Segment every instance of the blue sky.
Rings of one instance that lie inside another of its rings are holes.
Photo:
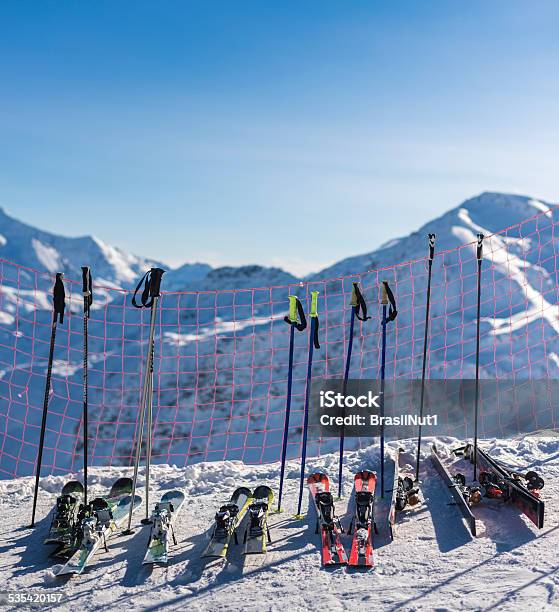
[[[0,206],[24,221],[64,235],[93,234],[125,249],[177,265],[187,261],[206,261],[214,265],[253,263],[280,266],[299,274],[314,271],[344,257],[373,250],[385,240],[408,233],[468,197],[485,190],[513,191],[559,202],[557,177],[559,132],[559,2],[462,2],[286,1],[278,2],[140,1],[86,2],[20,0],[0,5]]]

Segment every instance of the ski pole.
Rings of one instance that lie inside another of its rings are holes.
[[[161,277],[166,272],[160,268],[151,268],[138,283],[132,299],[132,305],[137,308],[151,308],[148,345],[140,405],[140,419],[138,428],[132,490],[132,502],[130,506],[127,529],[124,533],[132,533],[131,525],[134,502],[140,458],[146,410],[149,401],[147,396],[152,395],[151,382],[153,363],[155,326],[157,310],[160,294]],[[143,282],[144,287],[141,297],[141,304],[137,304],[136,297]],[[148,498],[149,475],[146,471],[146,508],[148,504]],[[150,437],[153,433],[149,430],[146,435]]]
[[[385,443],[384,423],[385,409],[385,376],[386,354],[386,328],[388,323],[396,318],[397,312],[394,296],[389,286],[387,281],[382,281],[382,292],[381,296],[382,312],[382,340],[381,363],[380,411],[381,419],[380,453],[381,455],[381,498],[384,498],[384,483],[385,461],[384,451]],[[390,301],[390,308],[387,317],[387,306]]]
[[[149,361],[150,365],[150,373],[147,398],[147,430],[148,434],[146,438],[146,481],[145,485],[146,495],[146,503],[145,501],[146,514],[144,519],[141,520],[142,524],[152,524],[149,515],[149,496],[150,474],[152,447],[152,438],[153,418],[152,414],[153,404],[153,388],[154,356],[154,342],[152,342],[151,349],[151,357]]]
[[[294,330],[302,331],[306,328],[307,324],[303,308],[299,299],[295,296],[289,296],[289,314],[284,317],[284,321],[290,325],[289,355],[288,364],[287,392],[284,427],[282,446],[279,491],[277,512],[281,512],[281,506],[287,447],[289,423],[291,403],[293,367],[294,345]]]
[[[429,253],[428,260],[428,277],[426,303],[425,323],[424,336],[421,385],[420,406],[420,417],[418,438],[416,464],[415,481],[419,482],[419,471],[422,434],[422,422],[424,407],[425,381],[426,377],[426,366],[427,356],[430,306],[432,266],[434,255],[435,243],[436,235],[429,233],[428,238]]]
[[[90,315],[90,309],[93,301],[91,272],[89,267],[83,266],[82,271],[83,311],[83,441],[84,449],[83,453],[84,477],[84,504],[87,505],[88,501],[88,326]]]
[[[342,392],[345,397],[349,375],[352,352],[355,316],[361,321],[365,321],[371,318],[367,316],[367,307],[357,282],[353,283],[350,305],[351,309],[349,337],[345,365]],[[343,494],[343,463],[345,432],[345,427],[343,424],[340,435],[339,458],[338,483],[338,497],[341,498]],[[342,415],[345,417],[345,408]],[[359,315],[362,310],[363,316]]]
[[[476,355],[475,378],[475,405],[474,428],[474,481],[477,481],[477,460],[478,438],[478,421],[479,399],[479,373],[480,351],[480,319],[481,297],[481,277],[483,253],[483,243],[484,235],[478,232],[477,237],[477,312],[476,335]]]
[[[311,294],[311,307],[310,311],[311,325],[309,337],[309,344],[306,385],[304,411],[303,435],[300,477],[300,482],[298,503],[298,507],[296,516],[301,518],[301,508],[305,477],[306,454],[308,430],[308,418],[310,395],[312,379],[312,367],[314,348],[320,349],[319,338],[318,339],[319,322],[317,308],[318,298],[319,292],[314,290]]]
[[[63,324],[65,305],[65,292],[62,273],[57,273],[55,283],[53,289],[53,313],[50,342],[50,344],[43,407],[39,446],[36,466],[34,496],[32,511],[31,527],[34,527],[40,474],[42,460],[50,391],[56,334],[58,321]]]

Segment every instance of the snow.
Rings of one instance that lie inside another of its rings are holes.
[[[448,503],[451,497],[428,459],[423,461],[421,475],[424,504],[399,518],[396,540],[390,543],[387,526],[388,495],[377,503],[378,534],[375,538],[375,568],[370,571],[352,571],[348,568],[322,569],[312,509],[304,520],[293,519],[297,501],[299,466],[295,461],[288,464],[283,513],[269,516],[273,542],[266,556],[243,559],[239,547],[232,547],[228,561],[202,561],[199,556],[205,545],[215,511],[238,485],[270,484],[277,494],[278,464],[251,466],[234,461],[199,464],[185,468],[157,465],[152,470],[150,500],[178,486],[187,494],[187,503],[176,524],[177,546],[172,548],[169,567],[150,569],[141,565],[148,532],[139,525],[144,509],[137,514],[135,534],[111,538],[108,552],[100,552],[84,576],[64,580],[53,577],[53,564],[41,542],[48,530],[48,513],[67,476],[48,476],[41,480],[36,530],[28,529],[33,483],[30,477],[0,482],[0,545],[2,552],[0,579],[12,591],[63,592],[66,599],[57,609],[70,610],[78,606],[83,610],[105,609],[226,610],[342,610],[347,609],[398,610],[502,610],[557,609],[559,602],[556,550],[559,545],[558,512],[554,503],[559,463],[559,438],[534,436],[521,439],[485,441],[482,446],[501,461],[518,469],[536,469],[547,481],[541,497],[546,501],[546,526],[539,531],[514,508],[488,499],[475,509],[479,535],[472,539],[456,508]],[[347,454],[345,483],[357,469],[371,467],[379,471],[377,446]],[[91,494],[102,494],[118,476],[132,474],[129,468],[92,468],[90,482]],[[337,454],[309,460],[307,473],[318,469],[337,474]],[[450,450],[460,444],[456,439],[444,438],[436,442],[450,463]],[[403,441],[405,463],[413,464],[413,441]],[[335,505],[344,525],[348,524],[346,497]],[[471,476],[471,466],[460,459],[452,469]],[[393,462],[387,459],[387,474],[392,474]],[[388,443],[391,457],[397,443]],[[424,440],[425,458],[430,441]],[[386,488],[393,486],[388,475]]]
[[[138,258],[124,252],[117,248],[107,244],[98,238],[92,237],[93,242],[97,245],[107,262],[113,270],[116,278],[126,282],[132,282],[138,277],[137,270],[130,266],[138,263]]]
[[[0,311],[0,324],[9,325],[13,325],[15,321],[15,317],[7,312],[4,311]]]
[[[222,334],[239,332],[246,329],[269,324],[272,317],[256,317],[243,321],[222,321],[216,316],[215,324],[203,329],[198,333],[186,334],[182,334],[174,332],[165,332],[163,335],[170,343],[176,346],[184,346],[196,341],[204,340]]]
[[[54,247],[45,244],[34,237],[31,241],[33,249],[39,262],[43,265],[45,269],[52,273],[59,271],[61,267],[60,254]]]

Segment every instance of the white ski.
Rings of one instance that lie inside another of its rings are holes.
[[[175,490],[163,494],[161,501],[156,504],[151,516],[151,521],[152,525],[147,550],[142,564],[168,564],[169,536],[172,536],[174,544],[176,544],[173,527],[173,523],[177,515],[185,500],[185,496],[183,492]]]

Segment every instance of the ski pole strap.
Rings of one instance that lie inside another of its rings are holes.
[[[57,273],[53,291],[54,320],[63,323],[64,317],[65,305],[65,290],[63,282],[63,273]]]
[[[90,316],[90,308],[92,304],[93,300],[92,287],[92,280],[90,268],[86,266],[82,266],[82,288],[84,299],[84,314],[88,319]]]
[[[436,234],[432,233],[428,233],[429,254],[429,261],[432,261],[434,257],[435,244]]]
[[[396,319],[397,315],[397,311],[395,299],[394,295],[387,281],[382,281],[382,304],[390,303],[389,311],[389,315],[387,318],[387,323]]]
[[[483,257],[483,246],[484,234],[478,232],[477,237],[477,261],[481,261]]]
[[[314,290],[311,294],[311,307],[309,315],[311,318],[315,320],[313,339],[313,344],[316,349],[320,349],[319,336],[318,337],[319,325],[319,321],[317,309],[319,292]]]
[[[363,296],[360,290],[357,282],[353,282],[353,286],[351,300],[351,305],[355,310],[355,316],[361,321],[366,321],[372,317],[367,316],[367,307]],[[360,312],[363,312],[362,316],[361,317]]]
[[[153,302],[153,298],[160,296],[160,288],[162,275],[165,273],[165,270],[158,268],[151,268],[142,278],[135,289],[132,301],[133,306],[137,308],[148,308],[152,306]],[[137,295],[143,283],[144,287],[140,299],[141,303],[139,305],[136,299]]]
[[[299,331],[303,331],[307,327],[307,323],[303,307],[297,296],[288,296],[289,300],[289,315],[284,317],[284,321],[290,325],[295,327]]]

